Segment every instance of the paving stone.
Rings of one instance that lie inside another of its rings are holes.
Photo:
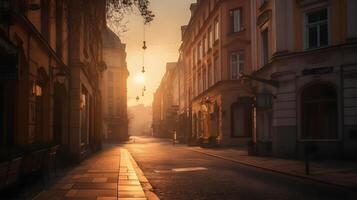
[[[120,185],[118,188],[119,191],[143,191],[141,186],[137,185]]]
[[[92,181],[92,182],[97,183],[104,183],[108,181],[108,178],[94,178]]]
[[[85,189],[77,190],[71,189],[66,195],[66,197],[92,197],[103,196],[107,196],[116,197],[117,193],[117,191],[115,190],[109,190],[91,189]]]
[[[118,200],[117,197],[97,197],[96,200]]]
[[[119,180],[118,184],[119,186],[122,185],[140,185],[140,182],[137,180]]]
[[[147,198],[120,198],[120,200],[147,200]]]
[[[145,195],[143,191],[139,191],[131,192],[133,191],[127,192],[120,191],[118,192],[118,196],[121,200],[121,198],[145,198]]]
[[[115,189],[117,188],[117,184],[115,183],[91,183],[85,182],[87,183],[78,183],[74,184],[72,188],[75,189]]]

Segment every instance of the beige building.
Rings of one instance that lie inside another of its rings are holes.
[[[256,118],[257,133],[255,137],[258,153],[267,154],[283,157],[302,157],[307,144],[315,146],[316,156],[336,156],[343,157],[350,156],[357,157],[356,151],[357,145],[356,135],[357,131],[357,45],[356,41],[357,35],[356,17],[357,3],[353,0],[266,0],[264,1],[252,1],[252,59],[253,76],[265,80],[252,81],[257,103]]]
[[[128,139],[128,125],[127,102],[127,79],[129,75],[126,62],[126,53],[125,51],[126,45],[122,43],[118,36],[108,28],[103,33],[103,59],[107,66],[107,70],[103,74],[102,84],[101,88],[102,94],[103,128],[103,139],[111,142],[115,142]]]

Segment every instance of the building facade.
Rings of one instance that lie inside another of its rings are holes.
[[[254,152],[260,155],[273,155],[278,157],[301,158],[307,149],[314,149],[314,155],[324,157],[356,157],[356,92],[356,60],[357,56],[356,45],[357,26],[353,21],[356,17],[356,2],[349,0],[290,0],[212,1],[198,1],[191,5],[191,18],[188,25],[181,27],[182,37],[176,74],[179,78],[178,100],[178,121],[180,132],[190,135],[190,142],[193,143],[247,146]],[[155,114],[168,96],[160,84],[153,107]],[[183,125],[189,120],[189,129]],[[160,115],[154,115],[159,119]],[[162,105],[160,109],[165,109]]]
[[[154,94],[153,107],[153,123],[152,121],[153,135],[156,137],[172,138],[175,130],[177,133],[178,119],[179,97],[179,78],[177,72],[177,62],[170,62],[172,63],[167,63],[166,67],[166,71],[164,75],[158,88]]]
[[[252,81],[256,95],[257,103],[256,119],[257,123],[256,141],[258,152],[266,153],[281,157],[302,157],[307,145],[313,145],[317,155],[323,157],[351,156],[356,157],[356,142],[355,138],[357,121],[356,98],[357,92],[356,88],[357,52],[356,46],[357,26],[353,21],[356,17],[357,2],[348,0],[290,0],[286,1],[278,0],[269,0],[267,1],[253,1],[252,8],[252,31],[253,35],[252,50],[253,59],[252,66],[254,70],[253,78],[263,78],[265,82],[259,81]]]
[[[185,104],[190,106],[186,111],[192,120],[191,124],[191,142],[198,141],[204,143],[212,142],[227,145],[242,145],[252,138],[253,132],[253,120],[252,99],[253,95],[248,83],[242,82],[240,79],[241,74],[247,74],[251,73],[251,34],[250,11],[251,5],[250,1],[213,1],[199,1],[191,5],[191,18],[187,26],[182,27],[182,44],[180,50],[183,62],[186,67],[185,79],[187,96]]]
[[[127,102],[127,79],[129,75],[126,62],[126,53],[125,51],[126,45],[122,43],[118,36],[108,28],[103,34],[103,59],[107,66],[107,70],[103,73],[102,84],[102,95],[103,127],[103,139],[110,142],[124,141],[128,139],[128,125]]]
[[[21,146],[26,146],[39,143],[49,143],[54,142],[65,146],[68,145],[68,122],[69,72],[68,39],[69,35],[67,27],[68,23],[66,16],[68,5],[63,1],[55,1],[41,1],[42,7],[37,6],[29,7],[30,1],[1,1],[0,21],[1,71],[1,112],[1,146],[5,148],[15,148]]]
[[[5,0],[0,2],[0,24],[1,66],[5,66],[1,70],[1,146],[7,150],[27,146],[35,146],[47,144],[60,144],[62,152],[72,161],[80,161],[87,152],[94,151],[100,148],[101,113],[100,108],[101,100],[99,86],[100,74],[105,69],[105,65],[102,61],[101,38],[100,31],[105,25],[105,1],[92,1],[88,3],[84,1],[46,0],[31,1]]]

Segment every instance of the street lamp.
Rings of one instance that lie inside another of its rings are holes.
[[[146,42],[146,41],[143,41],[143,48],[142,46],[143,50],[145,50],[147,49]]]

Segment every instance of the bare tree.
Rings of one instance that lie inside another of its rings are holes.
[[[109,26],[117,33],[124,32],[126,31],[126,26],[127,22],[124,22],[124,17],[125,19],[126,14],[137,11],[139,11],[139,14],[143,17],[144,21],[144,23],[148,23],[152,21],[153,20],[155,16],[151,10],[149,9],[150,1],[148,0],[107,0],[106,10],[106,14]]]

